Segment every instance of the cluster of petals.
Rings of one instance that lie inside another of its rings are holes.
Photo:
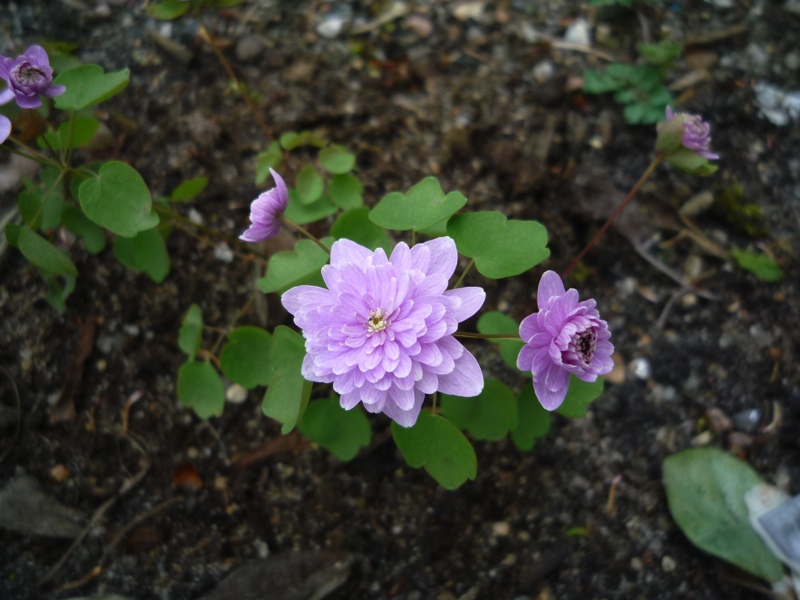
[[[574,289],[565,290],[563,283],[558,274],[548,270],[540,280],[537,296],[539,312],[525,317],[520,326],[520,336],[526,344],[518,355],[517,364],[522,371],[532,371],[535,394],[546,410],[554,410],[561,405],[568,391],[571,373],[584,382],[594,382],[598,376],[608,373],[613,367],[612,356],[614,349],[609,340],[611,336],[606,322],[600,319],[594,299],[579,301],[578,292]]]
[[[483,376],[476,359],[453,335],[459,323],[475,314],[485,301],[485,292],[476,286],[447,290],[448,282],[458,264],[455,242],[448,236],[410,247],[404,243],[397,244],[389,258],[381,248],[373,251],[347,239],[338,240],[332,247],[330,263],[321,272],[328,289],[302,284],[283,293],[282,302],[303,332],[307,352],[302,368],[302,375],[310,381],[332,383],[344,409],[350,410],[360,402],[371,413],[383,412],[401,426],[409,427],[415,424],[426,394],[438,392],[467,397],[479,395],[483,388]]]
[[[262,193],[251,203],[250,216],[251,226],[239,237],[246,242],[259,242],[274,237],[280,230],[280,222],[278,215],[283,213],[288,206],[289,198],[287,187],[281,176],[274,169],[269,170],[276,184],[274,188]]]
[[[666,109],[666,117],[667,123],[677,118],[681,121],[683,132],[682,140],[681,142],[683,147],[695,151],[699,155],[709,160],[717,160],[719,155],[710,151],[711,135],[711,126],[707,123],[698,115],[686,113],[676,113],[668,106]]]
[[[0,93],[0,105],[4,105],[14,99],[20,108],[30,109],[37,108],[42,104],[40,96],[51,97],[59,96],[65,92],[65,87],[52,84],[53,71],[49,64],[49,59],[45,50],[37,45],[33,45],[15,59],[8,57],[0,56],[0,77],[7,82],[7,89]],[[11,133],[11,123],[8,118],[0,115],[0,143],[4,142]]]

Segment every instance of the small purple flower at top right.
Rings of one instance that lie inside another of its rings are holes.
[[[676,112],[667,106],[664,120],[657,125],[656,157],[667,162],[674,167],[682,171],[697,175],[709,175],[717,170],[717,166],[708,162],[719,159],[719,155],[711,151],[710,147],[711,139],[711,125],[703,120],[699,115]]]
[[[700,116],[687,113],[676,113],[668,106],[666,109],[666,121],[671,122],[677,118],[682,128],[681,146],[694,151],[704,158],[711,160],[715,160],[719,159],[719,155],[710,151],[711,133],[711,126],[703,120]]]
[[[559,275],[553,271],[547,271],[540,280],[537,297],[539,311],[525,318],[520,325],[520,336],[525,344],[517,357],[517,365],[520,370],[532,372],[534,391],[543,408],[551,411],[557,409],[563,402],[570,386],[570,373],[585,382],[594,382],[598,376],[609,373],[613,366],[612,356],[614,348],[610,341],[611,335],[606,321],[600,319],[594,299],[579,301],[579,293],[574,289],[566,290]]]

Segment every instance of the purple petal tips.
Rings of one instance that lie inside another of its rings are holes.
[[[446,237],[409,247],[404,243],[398,244],[389,258],[381,249],[373,251],[346,239],[335,242],[331,250],[331,263],[321,270],[328,289],[302,284],[283,293],[282,301],[305,337],[307,355],[303,365],[303,376],[310,381],[332,383],[342,405],[347,411],[361,402],[370,413],[382,412],[404,428],[414,426],[426,395],[438,391],[459,396],[476,396],[483,390],[483,375],[477,362],[470,352],[453,337],[459,323],[473,315],[484,304],[485,292],[480,288],[470,287],[447,291],[448,280],[455,267],[457,252],[454,241]]]
[[[280,230],[280,221],[277,216],[283,213],[287,207],[289,200],[288,191],[284,181],[276,171],[269,169],[277,186],[263,193],[251,203],[251,211],[250,216],[251,226],[239,237],[246,242],[260,242],[275,236]]]
[[[711,165],[708,161],[717,160],[720,156],[710,150],[711,134],[711,126],[698,115],[674,112],[670,107],[666,107],[665,120],[657,125],[656,155],[683,171],[703,175],[710,174],[716,170],[716,165]]]
[[[65,92],[64,86],[52,85],[53,73],[46,51],[42,47],[35,45],[27,49],[25,53],[14,59],[0,55],[0,77],[7,82],[8,88],[4,94],[0,95],[0,99],[7,103],[13,98],[21,108],[38,108],[41,104],[40,96],[53,97],[59,96]],[[13,96],[8,95],[8,91],[12,92]]]
[[[600,319],[593,298],[579,302],[577,290],[565,290],[563,283],[557,273],[548,270],[541,278],[538,290],[537,300],[539,311],[525,318],[520,325],[520,335],[525,345],[518,356],[517,365],[520,370],[532,372],[534,389],[537,397],[544,408],[553,411],[561,405],[569,389],[570,373],[584,381],[593,382],[599,376],[610,372],[613,366],[612,356],[614,349],[609,340],[611,336],[606,322]]]

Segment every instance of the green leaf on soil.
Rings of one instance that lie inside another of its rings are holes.
[[[519,324],[513,319],[505,314],[498,311],[489,311],[481,315],[477,324],[477,328],[480,333],[485,335],[498,334],[504,334],[519,335]],[[489,341],[498,345],[499,350],[501,357],[505,363],[513,369],[517,369],[516,361],[520,350],[524,347],[524,343],[520,341],[508,340],[490,340]]]
[[[477,460],[474,449],[469,441],[455,425],[441,416],[435,416],[422,410],[414,427],[405,428],[392,421],[391,429],[394,440],[408,464],[414,468],[423,467],[443,487],[450,490],[460,487],[467,479],[474,480],[477,473]]]
[[[270,352],[269,363],[274,373],[263,401],[263,410],[266,415],[282,423],[282,434],[289,433],[303,415],[310,397],[312,384],[304,379],[301,373],[302,364],[305,356],[305,346],[303,337],[288,327],[278,326],[274,331]]]
[[[784,571],[780,562],[765,545],[752,528],[744,498],[745,493],[764,480],[746,463],[716,448],[694,448],[682,451],[666,458],[663,463],[663,476],[669,507],[674,520],[693,544],[702,550],[725,560],[755,575],[773,583],[782,579]]]
[[[202,312],[200,306],[193,303],[187,311],[183,319],[181,327],[179,331],[178,345],[181,350],[188,355],[190,360],[195,357],[200,347],[203,327]]]
[[[183,406],[193,409],[201,419],[205,419],[222,414],[224,406],[224,388],[223,383],[219,375],[212,365],[207,362],[189,361],[182,365],[178,374],[177,391],[178,399]]]
[[[361,207],[341,213],[331,228],[330,233],[336,239],[346,238],[373,250],[381,247],[390,255],[391,241],[386,231],[369,220],[369,207]]]
[[[44,135],[44,139],[39,138],[37,142],[38,146],[43,149],[48,149],[45,139],[54,150],[60,150],[64,148],[79,148],[88,144],[93,138],[99,127],[99,122],[95,117],[80,116],[76,116],[74,121],[71,145],[69,142],[70,128],[70,123],[68,122],[61,124],[56,132],[49,132]]]
[[[324,139],[308,131],[304,131],[299,133],[291,131],[283,134],[280,138],[280,145],[286,150],[291,150],[306,145],[317,147],[321,147],[325,146],[326,142]]]
[[[514,443],[521,451],[527,451],[533,448],[536,440],[544,436],[550,431],[552,418],[551,413],[542,407],[537,398],[532,386],[528,383],[521,390],[518,396],[518,426],[510,433]]]
[[[307,205],[303,204],[296,189],[289,189],[289,203],[285,212],[286,218],[298,224],[302,225],[323,219],[335,213],[339,210],[331,201],[330,197],[323,194],[317,201]]]
[[[100,169],[98,176],[86,179],[79,187],[79,200],[85,215],[94,222],[119,235],[132,238],[140,232],[156,227],[159,222],[158,215],[152,211],[152,200],[148,187],[137,171],[125,163],[117,161],[106,162]]]
[[[328,262],[330,256],[311,240],[303,239],[298,241],[293,250],[276,253],[269,260],[266,276],[259,279],[256,284],[263,293],[282,292],[309,279],[320,272],[321,268]],[[332,243],[332,238],[323,238],[322,243],[329,247]]]
[[[302,168],[297,177],[297,183],[296,188],[298,196],[302,204],[307,205],[311,204],[320,199],[324,190],[324,181],[316,169],[313,165],[307,165]]]
[[[272,142],[267,149],[257,155],[256,177],[255,180],[256,185],[260,185],[271,176],[270,169],[275,169],[281,162],[283,158],[283,154],[279,142]]]
[[[355,165],[355,155],[342,146],[338,145],[332,145],[321,150],[319,154],[319,158],[320,162],[325,169],[332,174],[337,175],[341,175],[347,173],[353,169]]]
[[[517,427],[518,421],[517,398],[509,387],[496,379],[486,379],[484,383],[484,390],[476,397],[464,397],[441,394],[441,414],[463,430],[467,430],[473,438],[483,440],[501,440],[509,432]]]
[[[71,275],[57,275],[41,271],[42,275],[48,289],[48,293],[45,297],[46,301],[60,313],[64,312],[66,308],[65,302],[74,290],[76,285],[76,277]]]
[[[170,269],[170,260],[164,239],[155,228],[138,233],[135,237],[130,238],[118,236],[113,243],[113,253],[123,265],[132,270],[145,273],[156,283],[162,283]]]
[[[187,12],[191,6],[190,2],[183,0],[163,0],[163,1],[153,5],[148,6],[146,13],[150,16],[162,20],[170,20],[178,18]]]
[[[491,279],[499,279],[521,274],[546,259],[550,254],[547,244],[547,232],[544,226],[537,221],[515,220],[507,220],[504,214],[492,211],[453,215],[448,224],[448,234],[455,240],[459,252],[467,257],[475,259],[475,266],[480,273]]]
[[[767,282],[775,282],[781,280],[783,274],[781,270],[771,257],[763,253],[755,253],[745,250],[737,248],[733,248],[730,253],[736,261],[740,268],[747,271],[756,276],[759,280]]]
[[[248,389],[252,389],[259,385],[268,385],[272,377],[272,371],[269,366],[269,358],[272,335],[262,328],[251,326],[244,326],[236,329],[228,335],[228,339],[220,354],[220,364],[223,374],[232,381]]]
[[[101,66],[94,64],[86,64],[60,74],[52,82],[57,85],[64,85],[67,89],[62,95],[55,98],[55,107],[62,110],[74,110],[79,111],[108,99],[121,91],[129,84],[130,70],[126,68],[116,72],[105,73]]]
[[[93,254],[97,254],[105,248],[106,242],[104,229],[88,219],[79,208],[70,205],[65,207],[62,216],[62,220],[65,227],[70,231],[81,238],[87,251]]]
[[[371,428],[369,422],[363,412],[357,408],[348,411],[341,408],[338,397],[316,400],[309,405],[298,425],[299,431],[311,441],[326,449],[340,460],[349,461],[355,457],[361,447],[369,445],[371,438]]]
[[[596,381],[591,383],[585,382],[570,374],[570,382],[569,389],[564,401],[555,411],[569,418],[581,418],[585,416],[587,412],[589,404],[595,400],[602,394],[604,383],[602,378],[598,377]]]
[[[427,177],[420,182],[416,184],[405,194],[398,192],[392,192],[383,197],[370,213],[370,219],[376,224],[387,229],[404,231],[413,229],[418,231],[431,226],[449,217],[462,208],[467,202],[466,197],[456,190],[445,195],[436,177]]]
[[[31,263],[45,271],[53,274],[78,276],[78,270],[68,255],[62,251],[38,234],[26,228],[21,228],[17,242],[20,251]]]
[[[170,202],[184,202],[193,199],[203,191],[207,187],[208,181],[208,177],[195,177],[183,182],[176,188],[172,191],[170,198]]]
[[[334,175],[329,182],[329,194],[333,203],[343,210],[348,210],[358,208],[363,206],[363,186],[358,178],[348,173],[349,174]]]

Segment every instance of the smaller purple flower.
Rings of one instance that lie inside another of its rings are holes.
[[[613,366],[612,356],[614,349],[609,340],[611,336],[606,322],[600,319],[595,300],[591,299],[580,302],[577,290],[573,289],[566,291],[558,274],[548,270],[540,280],[537,297],[539,312],[525,317],[520,326],[520,336],[526,344],[518,355],[517,365],[520,370],[532,372],[534,389],[537,397],[544,408],[551,411],[557,409],[563,402],[568,391],[571,373],[584,382],[594,382],[598,376],[610,372]]]
[[[250,220],[252,224],[239,238],[245,241],[250,242],[258,242],[266,240],[277,235],[280,229],[280,221],[277,216],[287,209],[289,200],[288,191],[284,181],[276,171],[270,169],[271,174],[277,186],[263,193],[251,203]]]
[[[53,71],[49,64],[49,59],[47,53],[41,46],[33,45],[21,55],[14,59],[0,55],[0,77],[7,82],[8,88],[0,94],[0,106],[14,99],[19,107],[29,109],[38,108],[42,104],[40,96],[51,97],[59,96],[65,92],[65,86],[52,85]]]
[[[697,152],[700,156],[709,160],[715,160],[719,159],[719,155],[710,151],[711,134],[711,127],[709,123],[704,122],[700,116],[686,113],[676,113],[668,106],[666,109],[666,120],[668,123],[675,120],[681,125],[682,129],[681,145],[685,148]]]
[[[12,122],[6,117],[0,114],[0,144],[4,143],[9,136],[11,132],[12,128]]]

